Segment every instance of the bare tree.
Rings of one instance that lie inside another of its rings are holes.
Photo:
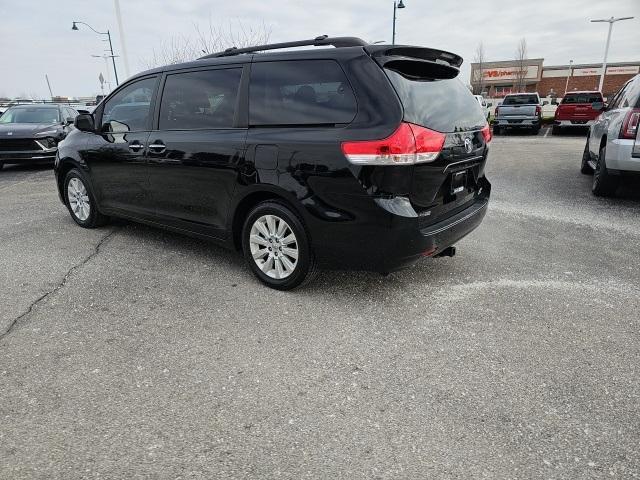
[[[162,65],[179,63],[194,60],[204,55],[224,50],[231,47],[241,48],[253,45],[268,43],[271,33],[271,28],[262,23],[257,25],[248,25],[239,20],[223,25],[216,25],[210,16],[206,29],[194,23],[194,36],[181,35],[173,36],[162,42],[158,48],[153,50],[151,58],[144,62],[149,69]]]
[[[485,52],[483,43],[482,41],[477,44],[474,59],[475,64],[476,62],[476,68],[474,78],[472,79],[473,91],[474,94],[482,94],[484,87],[484,77],[483,73],[485,60]]]
[[[514,86],[517,92],[523,92],[525,85],[524,81],[527,75],[528,69],[527,61],[528,59],[527,44],[525,38],[521,38],[517,46],[515,62],[516,62],[515,75],[515,82]]]

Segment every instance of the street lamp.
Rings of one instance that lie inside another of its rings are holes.
[[[598,91],[602,92],[607,63],[607,59],[611,36],[613,23],[624,20],[632,19],[635,17],[624,17],[614,18],[613,16],[608,19],[593,19],[589,21],[596,23],[601,22],[605,22],[609,23],[608,33],[606,43],[602,71],[600,79]]]
[[[565,87],[564,94],[566,95],[568,88],[569,79],[572,73],[572,66],[573,62],[572,58],[569,62],[569,73],[568,71]]]
[[[398,2],[394,1],[393,16],[393,22],[392,41],[392,45],[395,45],[396,27],[396,9],[404,9],[405,7],[403,0],[401,0]]]
[[[116,86],[119,84],[118,77],[115,60],[115,56],[113,50],[110,33],[108,29],[107,32],[100,32],[96,30],[92,27],[86,23],[78,21],[73,21],[72,30],[79,30],[76,24],[81,24],[86,26],[96,33],[100,35],[106,35],[109,43],[109,48],[111,53],[110,57],[112,58],[113,66],[114,73]]]

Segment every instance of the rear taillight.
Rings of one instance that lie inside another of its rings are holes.
[[[496,107],[494,113],[494,117],[497,117],[498,115],[499,107]]]
[[[482,129],[481,132],[484,138],[485,142],[485,143],[489,143],[492,139],[491,129],[487,123]]]
[[[640,122],[640,108],[635,108],[628,111],[625,115],[620,133],[619,138],[624,139],[635,139],[638,129],[638,125]]]
[[[536,106],[536,116],[541,116],[541,106]]]
[[[396,131],[386,139],[379,140],[342,142],[342,151],[349,161],[354,164],[365,165],[408,165],[418,163],[430,162],[436,159],[442,150],[446,135],[411,123],[402,122]]]

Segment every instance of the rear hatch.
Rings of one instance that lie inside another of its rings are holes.
[[[603,102],[602,95],[598,92],[588,92],[586,93],[570,93],[566,94],[556,111],[555,116],[555,120],[568,120],[578,125],[583,124],[590,120],[594,120],[601,112],[591,107],[593,103]]]
[[[441,60],[413,62],[407,59],[395,60],[388,58],[383,67],[400,99],[404,109],[404,121],[445,134],[445,140],[440,154],[434,161],[414,165],[409,195],[410,201],[420,216],[422,225],[434,223],[456,213],[472,203],[480,193],[484,166],[490,134],[482,109],[469,90],[456,76],[459,64],[446,66]]]

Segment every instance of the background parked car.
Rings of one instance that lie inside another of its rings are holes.
[[[53,104],[14,105],[0,116],[0,169],[6,164],[44,163],[51,162],[55,159],[58,143],[74,128],[73,123],[79,112],[68,106]]]
[[[506,95],[501,105],[496,108],[496,117],[494,123],[494,133],[498,134],[512,128],[525,128],[530,130],[536,135],[539,131],[541,126],[541,118],[542,108],[538,93],[520,93]]]
[[[599,196],[607,196],[615,194],[622,176],[634,174],[640,174],[640,148],[638,144],[638,125],[640,121],[640,75],[636,75],[621,88],[608,105],[601,103],[595,107],[603,111],[590,128],[582,159],[581,172],[585,174],[593,174],[592,192]]]
[[[601,92],[597,91],[574,91],[566,94],[562,100],[555,113],[552,134],[558,134],[562,128],[569,127],[591,126],[600,114],[602,110],[594,108],[594,105],[601,105],[604,101]]]

